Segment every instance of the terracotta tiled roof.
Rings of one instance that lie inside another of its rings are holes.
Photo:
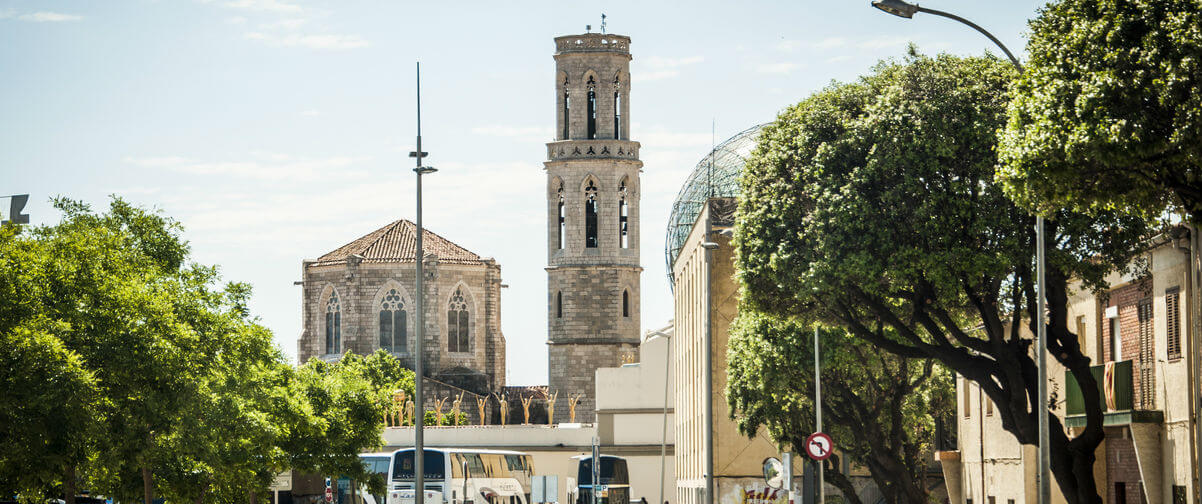
[[[416,249],[416,226],[413,222],[402,219],[391,223],[318,258],[312,265],[322,265],[345,264],[350,256],[356,254],[363,257],[365,262],[414,262]],[[484,260],[478,255],[426,229],[423,234],[423,248],[426,255],[435,254],[440,262],[456,264],[483,264]]]

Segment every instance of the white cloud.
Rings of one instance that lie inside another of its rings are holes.
[[[365,39],[357,35],[319,34],[276,34],[260,32],[250,32],[245,35],[246,39],[261,41],[269,45],[277,47],[301,47],[317,49],[347,49],[367,47],[371,44]]]
[[[308,21],[302,18],[290,18],[268,23],[266,23],[259,25],[260,29],[269,30],[273,30],[277,29],[282,30],[294,30],[298,29]]]
[[[82,19],[82,16],[72,14],[68,14],[46,11],[37,12],[19,15],[16,18],[23,21],[36,22],[59,22],[78,21]]]
[[[653,56],[642,60],[636,60],[640,67],[637,71],[633,73],[635,79],[639,81],[651,81],[667,79],[678,76],[680,68],[703,62],[704,60],[703,56],[693,56],[677,58],[672,58]]]
[[[228,179],[310,182],[322,180],[335,175],[342,178],[355,177],[362,174],[362,169],[355,169],[372,158],[340,156],[316,159],[296,157],[283,154],[263,152],[256,152],[251,154],[251,159],[239,160],[204,161],[175,156],[136,158],[138,157],[124,157],[125,162],[145,168],[161,168],[184,174],[203,176],[216,176]]]
[[[848,45],[848,40],[843,37],[828,37],[814,43],[810,46],[816,49],[830,49],[842,47]]]
[[[886,49],[900,47],[904,47],[910,43],[911,39],[904,37],[875,37],[869,39],[863,40],[856,43],[856,47],[860,49],[868,49],[873,50]]]
[[[800,41],[796,40],[782,40],[776,46],[778,50],[786,52],[791,52],[801,47],[804,44]]]
[[[247,18],[240,16],[234,16],[226,20],[226,23],[234,25],[239,25],[247,23]]]
[[[756,67],[756,71],[759,73],[781,75],[787,75],[800,66],[798,64],[789,62],[779,62],[775,63],[761,64]]]
[[[301,112],[302,117],[303,116],[310,117],[316,117],[321,115],[321,112],[315,109],[308,109]]]
[[[233,0],[223,4],[227,7],[244,10],[253,11],[283,13],[299,13],[305,10],[298,5],[279,0]]]
[[[651,81],[667,79],[675,77],[679,75],[679,71],[675,70],[660,70],[656,71],[649,71],[639,72],[632,77],[633,80],[640,81]]]
[[[486,125],[488,126],[472,127],[471,132],[478,135],[511,138],[530,139],[536,141],[548,141],[554,137],[552,128],[537,126],[517,126],[495,125]]]

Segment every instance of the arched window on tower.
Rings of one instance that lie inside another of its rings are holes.
[[[381,302],[379,314],[379,347],[389,352],[405,352],[407,348],[407,313],[405,303],[396,289],[390,289]]]
[[[597,194],[597,189],[593,181],[589,180],[588,184],[585,190],[585,248],[598,248],[597,222],[598,207]]]
[[[556,292],[556,318],[562,318],[562,292]]]
[[[558,217],[557,232],[557,248],[561,250],[564,248],[565,242],[565,202],[563,193],[564,189],[561,181],[558,191],[558,204],[557,213]]]
[[[613,139],[621,139],[620,131],[621,117],[620,75],[615,77],[613,84],[614,88],[614,101],[614,114],[613,118],[614,128]]]
[[[596,101],[596,83],[591,76],[587,83],[587,138],[590,139],[595,139],[597,134],[596,127],[597,112]]]
[[[461,289],[458,287],[450,299],[448,306],[448,351],[453,352],[471,352],[469,337],[470,322],[467,304]]]
[[[628,222],[629,224],[628,216],[629,208],[628,210],[626,179],[623,179],[620,185],[619,190],[618,212],[619,216],[619,244],[621,248],[626,249],[629,245],[628,239],[629,235]]]
[[[325,354],[339,354],[341,349],[341,334],[340,330],[341,320],[340,303],[336,293],[331,293],[326,305],[325,322]]]
[[[562,139],[566,140],[570,138],[570,132],[569,128],[570,122],[570,98],[568,88],[568,83],[565,79],[563,86],[563,116]]]
[[[622,317],[630,317],[629,304],[629,291],[624,289],[622,296]]]

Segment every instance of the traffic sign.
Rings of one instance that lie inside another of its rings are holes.
[[[331,478],[326,477],[325,480],[325,487],[324,498],[327,503],[331,503],[334,501],[334,497]]]
[[[829,435],[821,432],[817,432],[810,435],[806,440],[805,449],[810,458],[819,461],[825,460],[830,457],[833,451],[833,442]]]

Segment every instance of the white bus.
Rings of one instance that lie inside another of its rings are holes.
[[[530,504],[531,482],[534,471],[531,456],[523,452],[495,450],[450,448],[424,448],[424,501],[428,504]],[[412,504],[414,500],[414,449],[408,448],[389,453],[362,454],[361,457],[370,470],[386,476],[388,494],[386,498],[361,491],[364,502],[371,500],[370,504]]]

